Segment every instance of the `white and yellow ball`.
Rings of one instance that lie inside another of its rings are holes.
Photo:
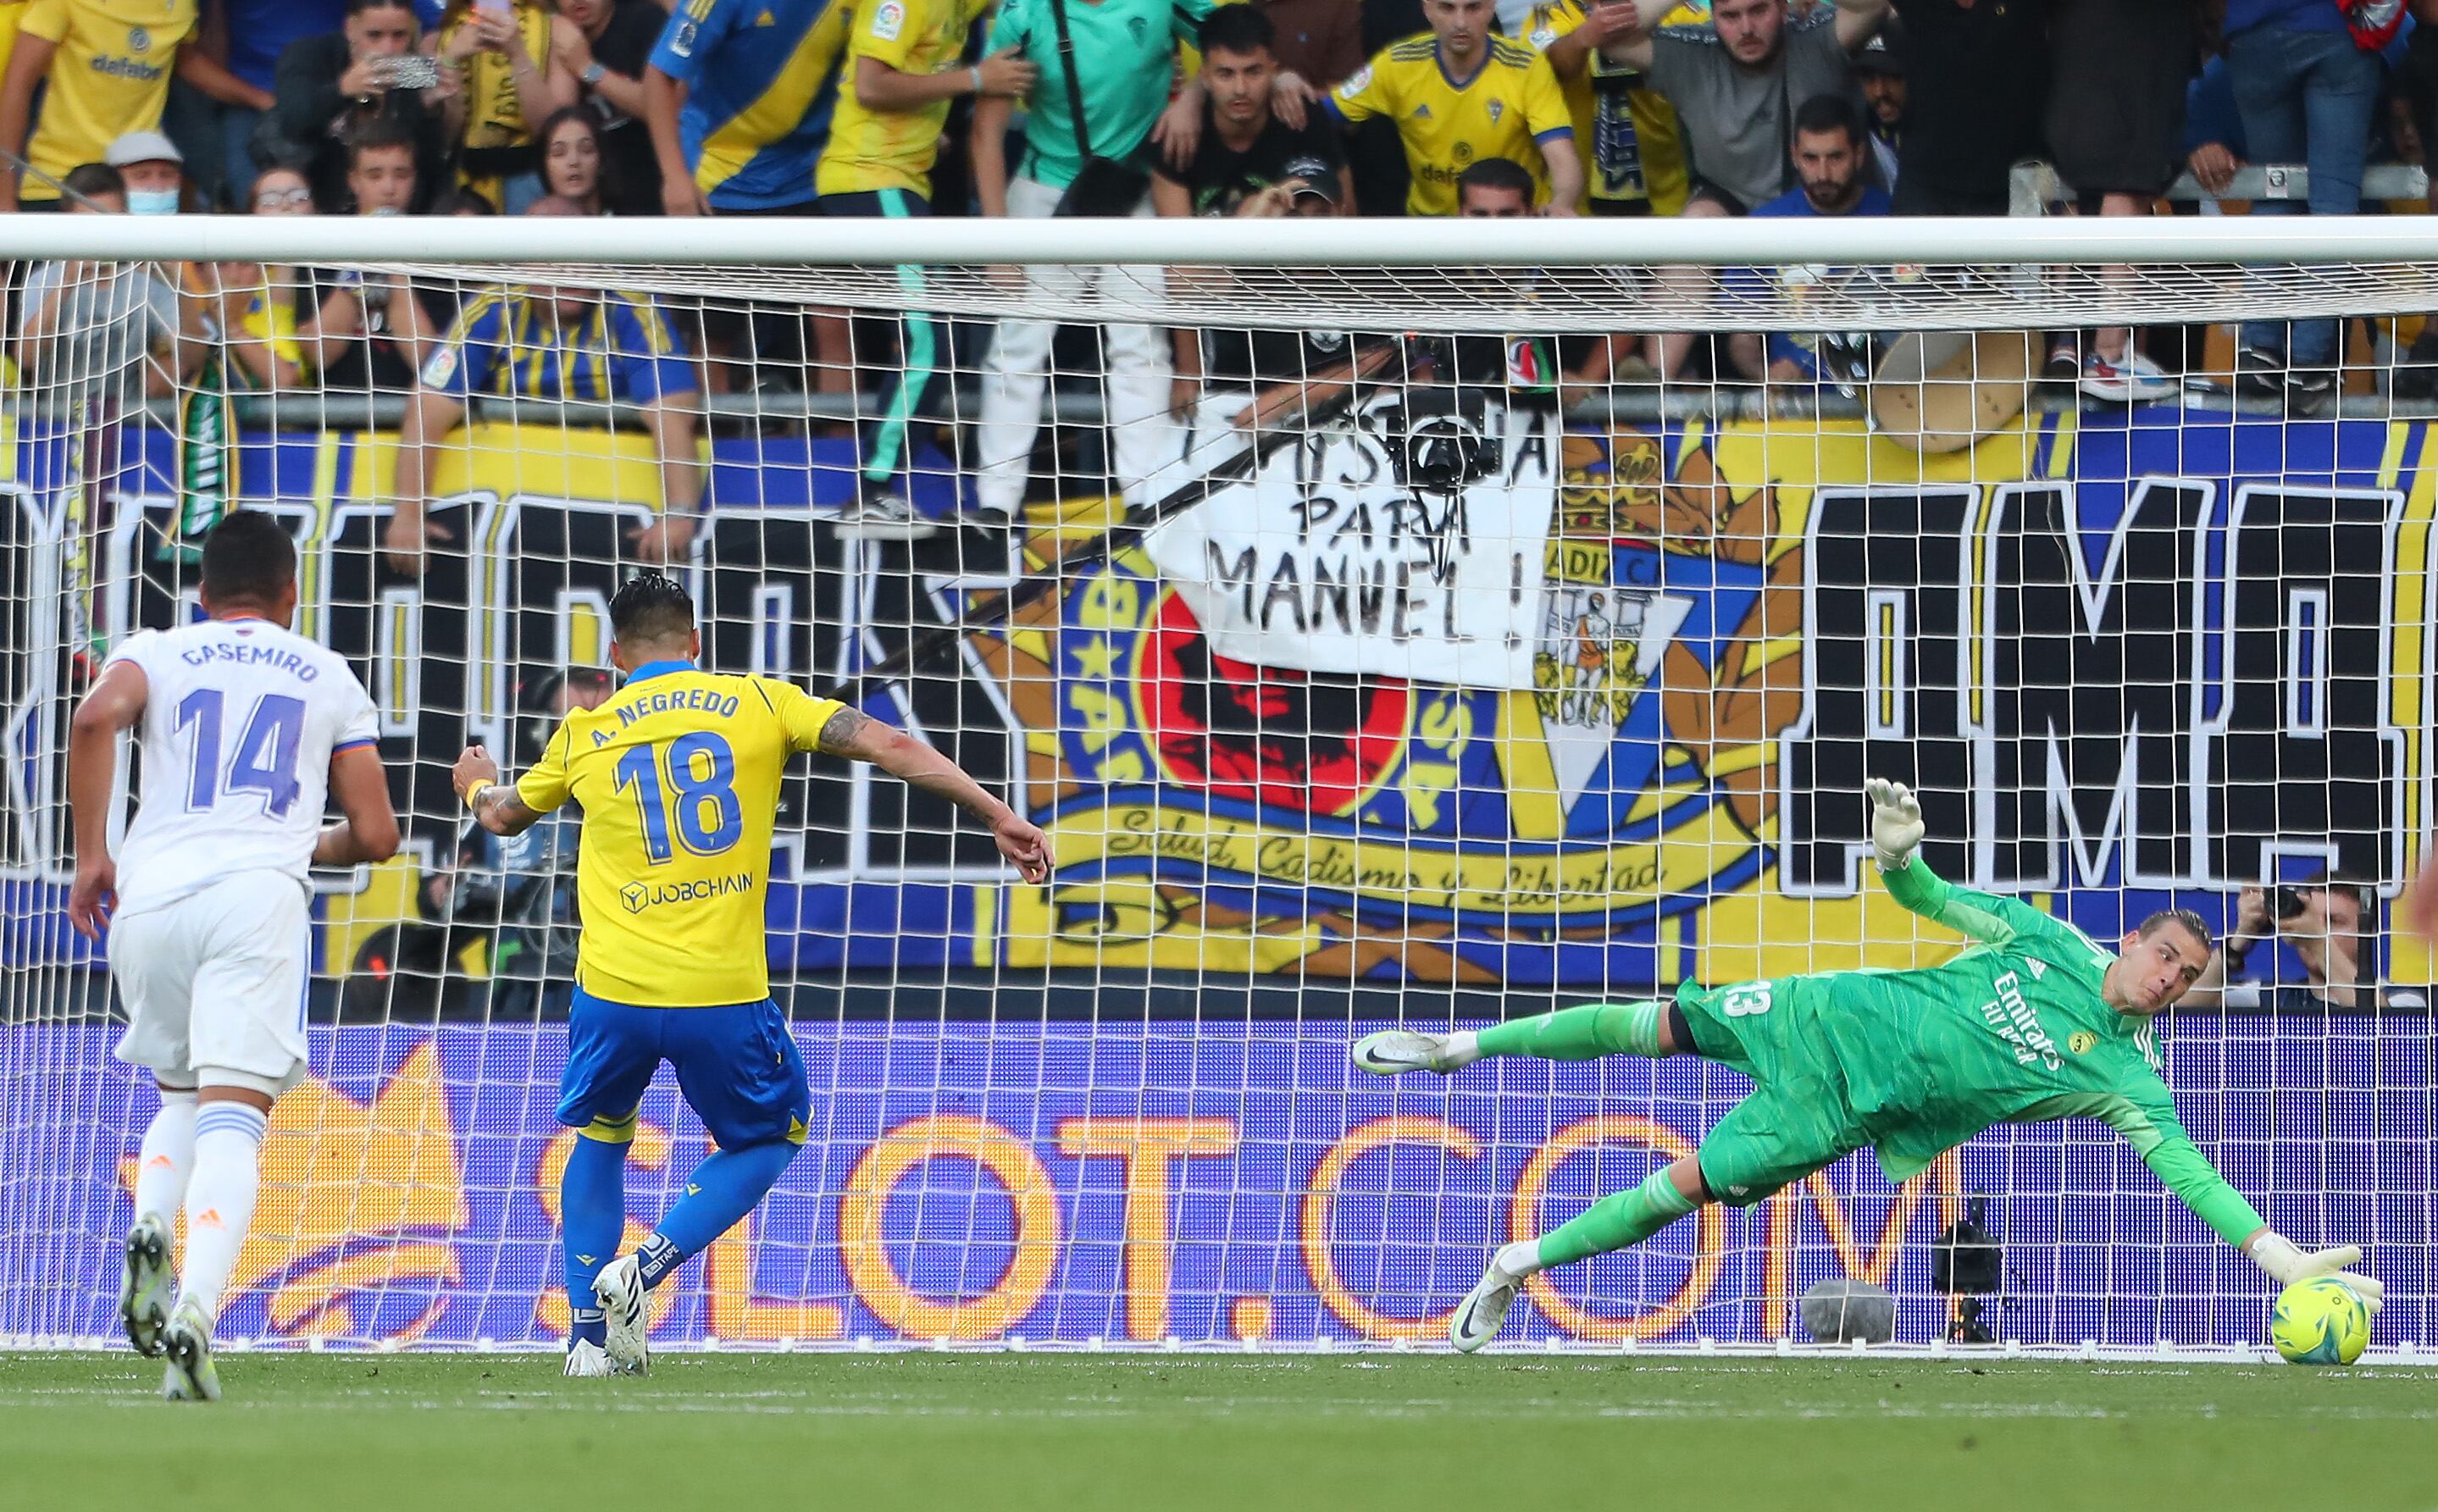
[[[2291,1284],[2281,1292],[2272,1308],[2270,1329],[2270,1341],[2284,1360],[2296,1364],[2351,1364],[2358,1359],[2369,1342],[2371,1316],[2368,1307],[2353,1288],[2336,1276],[2323,1276]]]

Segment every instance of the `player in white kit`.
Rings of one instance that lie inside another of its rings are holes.
[[[378,749],[375,708],[345,659],[287,629],[297,602],[294,544],[270,516],[239,511],[217,524],[203,547],[201,594],[207,622],[132,635],[115,650],[72,720],[68,784],[78,865],[68,907],[72,924],[90,940],[109,927],[109,963],[130,1021],[115,1055],[153,1072],[162,1103],[143,1137],[120,1306],[130,1341],[146,1356],[166,1356],[165,1397],[214,1400],[221,1395],[210,1342],[220,1302],[256,1202],[259,1151],[274,1099],[303,1076],[305,1003],[310,947],[309,867],[380,861],[396,853],[399,835]],[[140,730],[142,796],[114,863],[107,845],[119,732]],[[185,1252],[171,1309],[171,1216],[184,1206]],[[325,828],[326,802],[334,800],[344,818]]]

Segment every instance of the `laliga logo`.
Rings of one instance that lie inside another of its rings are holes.
[[[275,1104],[262,1149],[260,1190],[253,1224],[231,1275],[230,1294],[267,1284],[266,1327],[274,1333],[361,1337],[374,1323],[358,1324],[351,1294],[463,1279],[455,1248],[447,1236],[470,1222],[456,1154],[457,1143],[434,1043],[428,1040],[416,1047],[368,1102],[362,1103],[311,1077]],[[388,1328],[383,1338],[409,1342],[429,1331],[447,1305],[437,1294],[418,1316]],[[132,1192],[139,1158],[130,1155],[119,1162],[120,1184]]]

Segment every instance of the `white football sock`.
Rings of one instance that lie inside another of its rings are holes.
[[[260,1146],[267,1127],[267,1114],[245,1103],[217,1100],[202,1106],[196,1117],[194,1167],[186,1200],[186,1247],[180,1281],[180,1301],[195,1300],[208,1315],[217,1318],[220,1300],[250,1224],[256,1200]]]
[[[193,1162],[198,1104],[195,1091],[162,1089],[160,1108],[150,1122],[143,1137],[133,1194],[136,1216],[156,1215],[170,1223],[181,1209]]]

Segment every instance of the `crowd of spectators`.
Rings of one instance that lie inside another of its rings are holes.
[[[2076,214],[2153,215],[2181,173],[2217,192],[2247,161],[2308,167],[2308,199],[2261,202],[2256,214],[2355,211],[2369,162],[2418,159],[2438,86],[2438,31],[2374,32],[2373,8],[2306,0],[162,0],[139,22],[116,0],[0,0],[0,209],[114,214],[710,216],[1870,216],[2005,214],[2018,163],[2051,162]],[[575,290],[462,291],[320,270],[226,264],[102,271],[69,264],[32,269],[13,293],[14,359],[27,375],[122,404],[159,395],[212,364],[230,386],[408,395],[403,495],[415,494],[421,452],[481,394],[621,400],[641,406],[666,445],[691,447],[699,396],[756,387],[857,389],[863,496],[845,524],[868,536],[916,537],[935,528],[909,506],[905,474],[942,371],[978,371],[980,408],[965,450],[984,530],[1003,523],[1025,497],[1058,329],[1014,319],[977,338],[920,317],[891,324],[880,354],[848,311],[693,311]],[[1098,333],[1115,481],[1137,495],[1162,464],[1152,423],[1183,412],[1204,383],[1260,382],[1261,348],[1197,331],[1119,325]],[[1564,354],[1572,381],[1846,385],[1868,375],[1869,346],[1833,336],[1715,339],[1690,332],[1576,342]],[[2204,378],[2184,349],[2124,328],[2055,334],[2047,377],[2102,401],[2162,398]],[[2346,354],[2335,321],[2244,325],[2223,382],[2306,412],[2327,402]],[[1811,268],[1671,276],[1700,297],[1736,298],[1769,279],[1845,275]],[[2394,359],[2397,394],[2438,396],[2438,328]],[[1105,270],[1031,270],[1036,305],[1071,299]],[[425,531],[409,496],[389,545],[403,564]],[[689,463],[668,462],[672,498],[699,493]]]

